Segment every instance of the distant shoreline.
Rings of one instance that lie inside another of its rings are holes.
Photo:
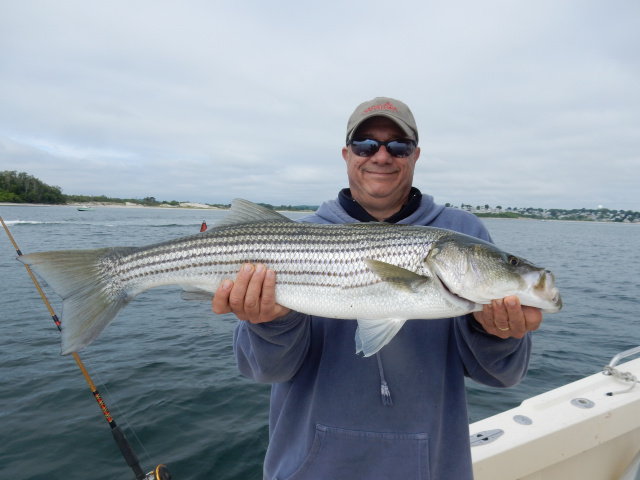
[[[28,206],[47,207],[67,207],[72,208],[85,207],[96,208],[139,208],[150,209],[173,210],[177,209],[188,210],[200,210],[223,211],[229,211],[229,208],[222,208],[199,203],[189,202],[184,202],[178,205],[160,204],[162,205],[145,205],[128,202],[124,203],[98,202],[94,202],[58,204],[24,203],[20,203],[0,202],[0,207],[5,206],[13,206],[24,207]],[[290,210],[301,213],[314,213],[316,210]],[[288,210],[281,210],[276,208],[275,211],[290,211]]]
[[[215,210],[228,210],[203,204],[186,202],[176,206],[170,205],[156,205],[150,206],[148,205],[136,204],[129,202],[124,203],[96,202],[58,204],[22,203],[15,203],[5,202],[0,204],[0,206],[15,206],[24,207],[28,206],[49,207],[67,207],[72,208],[85,207],[98,208],[102,207],[127,208],[163,209],[192,209]]]
[[[22,203],[0,202],[0,207],[5,206],[11,206],[26,207],[30,206],[45,207],[66,207],[70,208],[87,207],[96,209],[103,208],[138,208],[168,210],[200,210],[223,211],[229,211],[229,208],[222,208],[205,204],[190,202],[184,202],[177,205],[162,204],[158,205],[146,205],[129,202],[122,203],[110,202],[76,202],[64,204],[58,204]],[[554,218],[541,218],[534,216],[521,215],[514,217],[510,217],[480,213],[476,215],[474,212],[468,212],[474,214],[478,219],[511,220],[520,220],[550,222],[573,222],[596,223],[612,223],[636,225],[640,225],[639,221],[629,222],[618,222],[610,220],[588,219]],[[275,211],[279,211],[303,213],[314,213],[316,210],[292,210],[275,208]]]

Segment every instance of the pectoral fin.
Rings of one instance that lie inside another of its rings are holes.
[[[372,259],[365,259],[365,262],[372,272],[379,276],[382,280],[398,288],[412,292],[416,292],[429,283],[434,281],[433,278],[420,275],[416,273],[398,266]]]
[[[362,352],[365,357],[375,354],[395,336],[406,321],[406,319],[396,319],[390,318],[388,319],[357,319],[358,325],[355,336],[356,348],[356,353]]]

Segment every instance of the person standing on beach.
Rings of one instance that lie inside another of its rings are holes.
[[[216,293],[211,307],[216,314],[233,313],[240,319],[234,331],[234,349],[239,371],[251,379],[272,384],[268,446],[264,464],[264,479],[358,480],[419,479],[473,479],[464,377],[496,388],[516,385],[526,375],[531,349],[531,331],[538,329],[543,317],[537,308],[521,306],[516,296],[495,300],[480,312],[447,319],[407,322],[390,343],[372,357],[355,355],[353,341],[357,322],[311,316],[287,309],[275,302],[276,273],[260,265],[244,265],[234,281],[225,280]],[[420,155],[418,128],[409,107],[396,99],[379,97],[358,106],[349,119],[342,155],[346,163],[349,187],[340,191],[337,199],[323,203],[315,214],[301,220],[321,224],[336,224],[377,221],[445,228],[492,241],[483,224],[473,214],[436,204],[431,196],[421,193],[413,184],[414,167]]]

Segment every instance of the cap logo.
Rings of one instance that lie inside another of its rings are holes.
[[[362,112],[362,115],[365,115],[373,111],[380,110],[391,110],[395,112],[398,112],[397,108],[394,106],[389,102],[388,102],[383,105],[378,105],[372,106],[368,108]]]

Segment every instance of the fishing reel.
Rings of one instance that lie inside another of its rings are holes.
[[[171,480],[172,478],[167,467],[164,465],[158,465],[153,471],[146,474],[143,480]]]

